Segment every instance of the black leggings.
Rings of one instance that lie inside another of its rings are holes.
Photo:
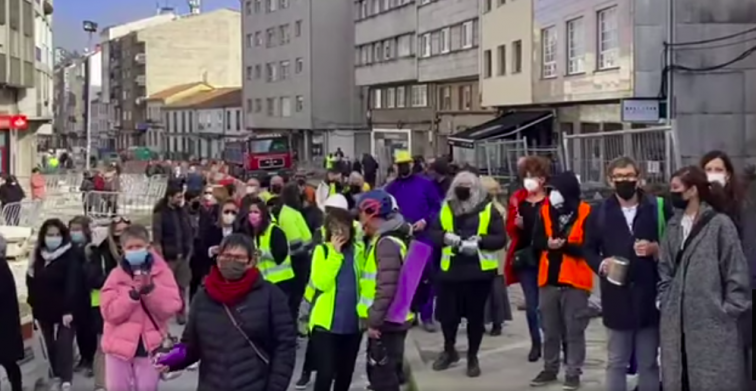
[[[90,314],[88,312],[82,311],[82,313],[78,314],[78,319],[75,325],[76,340],[82,363],[88,366],[92,365],[94,361],[94,356],[97,349],[97,332],[94,328],[94,324]]]
[[[14,361],[10,361],[8,362],[4,362],[0,364],[4,367],[11,387],[11,391],[23,391],[22,382],[22,374],[19,365]]]
[[[492,285],[490,279],[484,280],[445,282],[441,283],[437,295],[437,306],[438,316],[441,323],[444,339],[444,351],[449,352],[454,351],[459,324],[462,318],[467,319],[468,357],[476,357],[485,331],[485,311],[486,299],[489,295]]]
[[[315,363],[316,378],[313,391],[349,391],[351,384],[356,361],[359,351],[362,337],[362,333],[350,334],[336,334],[320,329],[314,329],[311,341],[313,352],[316,358]]]

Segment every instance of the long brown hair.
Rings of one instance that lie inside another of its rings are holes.
[[[719,150],[714,150],[705,154],[700,161],[700,166],[703,170],[708,163],[716,159],[722,160],[729,179],[724,186],[724,192],[728,200],[729,209],[739,211],[742,205],[744,194],[744,190],[739,177],[735,172],[731,158],[724,152]]]
[[[707,178],[706,174],[700,167],[691,165],[680,169],[673,174],[671,178],[678,178],[687,188],[696,187],[699,199],[708,204],[715,210],[722,213],[727,213],[727,197],[722,186],[718,183],[710,183]]]

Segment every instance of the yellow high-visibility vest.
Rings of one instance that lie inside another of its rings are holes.
[[[264,279],[272,283],[278,283],[293,279],[295,275],[291,264],[291,260],[289,254],[282,264],[276,264],[271,252],[271,236],[272,230],[275,225],[272,221],[263,234],[259,238],[257,245],[261,255],[257,266]]]
[[[376,256],[376,250],[378,243],[382,238],[376,237],[371,242],[367,251],[368,255],[362,273],[360,280],[360,299],[357,307],[360,318],[367,318],[369,310],[372,305],[375,298],[376,288],[376,279],[378,270]],[[406,244],[397,238],[385,235],[385,239],[393,241],[399,246],[403,262],[406,256],[407,250]],[[414,313],[408,312],[406,319],[407,322],[411,322],[414,318]]]
[[[479,251],[479,258],[480,266],[482,271],[495,270],[499,267],[496,252]],[[479,221],[477,235],[482,236],[487,235],[492,213],[492,203],[490,203],[478,214]],[[448,233],[454,233],[453,218],[453,214],[447,202],[443,204],[439,218],[442,229]],[[445,246],[442,250],[441,266],[441,270],[445,272],[449,270],[451,260],[454,255],[453,247],[449,246]]]

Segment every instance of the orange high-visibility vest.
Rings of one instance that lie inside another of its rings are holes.
[[[589,266],[585,259],[563,254],[563,257],[558,279],[559,283],[571,286],[575,288],[585,290],[591,292],[593,283],[593,271]],[[584,224],[591,210],[590,205],[582,201],[578,208],[577,217],[567,238],[567,243],[571,244],[582,245],[585,238]],[[547,284],[549,263],[548,255],[548,251],[543,251],[540,257],[538,284],[540,288]],[[548,202],[542,204],[541,213],[547,238],[553,237],[553,229],[550,215]]]

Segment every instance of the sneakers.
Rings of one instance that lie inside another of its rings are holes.
[[[491,335],[489,336],[501,336],[502,334],[503,328],[501,324],[496,324],[494,325],[493,325],[489,334]]]
[[[563,388],[566,391],[571,391],[578,390],[580,387],[581,382],[580,381],[580,377],[578,376],[572,375],[574,376],[566,376],[564,381]]]
[[[545,386],[557,381],[557,374],[552,372],[542,371],[530,382],[531,387],[538,387]]]
[[[52,378],[50,382],[48,387],[48,391],[61,391],[61,382],[60,378]]]
[[[306,390],[309,385],[311,381],[311,373],[309,372],[305,372],[303,371],[299,379],[295,384],[295,389],[298,390]]]
[[[186,369],[189,371],[196,371],[198,369],[199,365],[199,361],[198,361],[193,364],[189,365]]]
[[[467,362],[467,366],[466,375],[471,378],[479,377],[481,375],[481,371],[479,366],[479,362],[477,357],[468,357]]]
[[[187,320],[187,318],[185,314],[181,313],[176,316],[176,320],[177,324],[182,326],[186,324]]]
[[[72,391],[72,384],[69,382],[63,382],[61,385],[60,390],[63,391]]]
[[[438,331],[438,330],[435,324],[431,321],[427,323],[422,323],[422,327],[426,332],[430,333],[434,333]]]
[[[459,355],[456,350],[449,352],[444,352],[434,361],[433,366],[433,370],[438,371],[442,371],[447,369],[460,360]]]

